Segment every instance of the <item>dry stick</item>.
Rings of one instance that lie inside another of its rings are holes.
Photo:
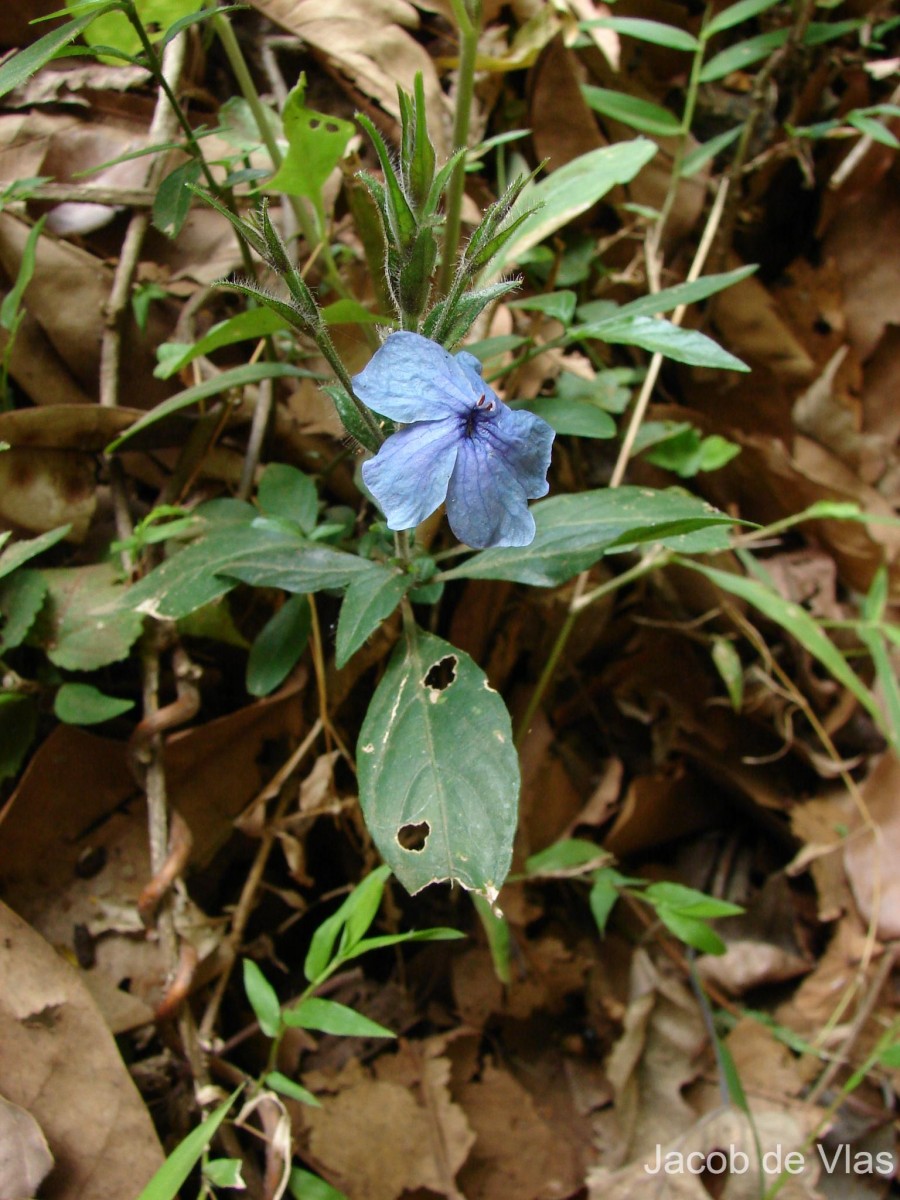
[[[128,314],[131,289],[142,245],[149,226],[149,211],[134,213],[128,226],[105,313],[106,323],[102,341],[99,380],[100,406],[113,409],[119,405],[119,383],[124,325]],[[162,753],[162,734],[157,734],[149,741],[144,782],[147,800],[151,869],[156,875],[168,856],[168,821],[166,779]],[[143,703],[144,720],[158,711],[160,628],[153,624],[142,646]],[[170,901],[162,904],[157,926],[168,977],[177,977],[180,958],[177,933]],[[117,533],[122,540],[129,537],[133,528],[122,469],[115,459],[109,465]],[[195,1029],[188,1010],[183,1005],[178,1020],[181,1042],[197,1083],[206,1083],[206,1068],[197,1046]],[[177,130],[176,117],[165,93],[159,93],[148,136],[151,144],[171,141]],[[176,90],[185,61],[186,37],[184,32],[167,44],[161,69],[171,92]],[[154,193],[166,167],[165,154],[154,156],[147,173],[146,189]],[[127,569],[131,569],[130,554],[123,555]]]
[[[101,349],[100,382],[100,404],[104,407],[117,407],[119,372],[124,321],[127,313],[132,284],[142,244],[150,223],[149,211],[141,211],[132,217],[127,229],[106,310],[106,328]],[[148,136],[151,144],[170,142],[176,134],[178,126],[167,97],[159,93]],[[162,67],[165,76],[171,87],[175,88],[184,65],[186,49],[186,35],[182,33],[166,46]],[[146,180],[146,190],[155,192],[164,174],[167,156],[161,152],[153,157]]]
[[[54,182],[37,185],[29,194],[30,199],[60,203],[66,202],[89,203],[115,207],[142,208],[151,208],[154,200],[154,193],[149,187],[137,188],[121,188],[91,184],[60,183]]]
[[[658,352],[653,355],[626,432],[609,485],[612,489],[619,487],[624,477],[635,441],[644,418],[664,357]],[[729,181],[725,177],[719,185],[714,202],[695,256],[685,282],[692,283],[700,276],[716,235],[729,191]],[[688,306],[680,305],[671,316],[672,325],[680,326]]]
[[[863,976],[874,954],[877,938],[877,926],[883,900],[883,858],[880,850],[883,846],[883,836],[873,818],[857,783],[844,766],[832,739],[805,697],[788,674],[772,655],[758,630],[726,599],[722,604],[723,610],[754,647],[772,674],[777,677],[783,688],[806,718],[828,755],[837,766],[839,776],[851,797],[863,823],[863,827],[872,837],[880,852],[876,854],[872,891],[873,897],[872,912],[866,932],[866,941],[856,978],[848,984],[825,1026],[816,1039],[820,1042],[837,1023],[863,982]]]
[[[224,948],[226,959],[201,1022],[199,1032],[201,1043],[208,1046],[212,1037],[219,1011],[252,909],[256,894],[277,834],[277,827],[286,810],[291,797],[285,785],[307,755],[323,729],[323,722],[319,717],[301,744],[251,803],[250,809],[276,795],[281,794],[275,810],[264,831],[253,863],[245,881],[232,919],[231,930]]]
[[[516,733],[516,745],[522,741],[539,706],[574,626],[578,613],[594,600],[660,564],[652,555],[645,558],[633,568],[585,596],[590,571],[583,571],[576,580],[569,604],[567,616],[558,634]],[[664,356],[656,352],[652,358],[628,427],[609,486],[615,488],[621,485],[638,431],[643,420]],[[687,282],[693,282],[701,273],[714,240],[728,192],[728,183],[724,179],[720,184],[699,245],[687,277]],[[687,307],[681,304],[673,313],[672,323],[678,325],[683,319]],[[655,264],[648,274],[658,289],[659,265]]]
[[[815,1104],[829,1088],[857,1042],[874,1009],[879,997],[895,966],[900,955],[900,947],[895,945],[886,949],[881,963],[864,1001],[857,1012],[851,1027],[840,1049],[805,1099],[808,1103]]]

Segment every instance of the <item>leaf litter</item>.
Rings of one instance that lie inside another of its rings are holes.
[[[796,641],[711,581],[675,567],[584,613],[551,690],[521,738],[522,807],[511,880],[498,897],[510,930],[505,963],[461,895],[433,889],[413,904],[389,891],[378,931],[435,923],[465,928],[469,941],[343,970],[327,993],[401,1034],[395,1044],[290,1031],[276,1065],[315,1095],[319,1108],[269,1096],[256,1116],[282,1157],[245,1153],[272,1173],[270,1196],[286,1186],[289,1152],[352,1200],[564,1200],[568,1197],[757,1196],[760,1158],[798,1153],[804,1166],[784,1181],[784,1197],[863,1194],[851,1154],[894,1153],[895,1063],[842,1097],[847,1072],[875,1052],[896,1011],[896,761],[868,714],[853,706]],[[197,1118],[181,1044],[154,1015],[172,982],[160,940],[146,937],[136,905],[152,871],[128,717],[108,723],[103,737],[56,722],[44,707],[23,773],[6,781],[0,818],[0,974],[0,1094],[20,1172],[7,1193],[87,1200],[133,1196]],[[749,521],[775,522],[819,501],[854,501],[870,517],[893,517],[898,503],[897,163],[878,144],[839,188],[815,179],[823,211],[794,239],[778,218],[805,196],[797,175],[761,162],[729,267],[762,259],[763,270],[712,300],[696,319],[753,369],[749,376],[672,366],[648,418],[685,422],[742,448],[737,458],[696,481],[704,499]],[[13,94],[0,121],[2,183],[49,174],[71,194],[35,192],[28,216],[54,204],[56,236],[42,238],[9,363],[18,410],[33,418],[30,429],[0,413],[0,519],[20,534],[72,527],[40,567],[45,596],[26,649],[115,693],[137,697],[140,623],[111,603],[123,580],[101,557],[115,517],[97,454],[124,426],[97,403],[104,321],[128,206],[146,204],[144,158],[88,176],[105,202],[83,203],[78,173],[147,143],[153,98],[128,71],[62,61]],[[284,780],[277,775],[319,716],[305,664],[274,695],[251,702],[242,683],[243,648],[282,602],[272,589],[232,596],[229,642],[210,608],[182,631],[203,671],[200,716],[165,739],[171,801],[193,832],[190,865],[179,890],[175,928],[198,955],[191,987],[199,1015],[236,949],[260,962],[284,1000],[296,995],[311,922],[374,864],[345,750],[397,636],[389,623],[341,667],[321,663],[331,705],[329,743]],[[583,82],[658,103],[685,83],[670,52],[593,26],[586,53],[574,23],[609,14],[586,0],[575,5],[486,5],[485,59],[472,107],[475,129],[503,131],[513,109],[527,112],[534,161],[549,156],[551,171],[631,134],[584,102]],[[314,80],[316,107],[348,119],[361,107],[396,138],[398,81],[409,89],[418,70],[440,159],[451,143],[453,44],[445,5],[394,0],[332,8],[312,0],[255,0],[244,33],[271,63],[281,53]],[[238,264],[237,248],[220,214],[195,207],[177,238],[148,237],[136,278],[150,293],[145,322],[126,324],[127,422],[165,398],[246,360],[240,347],[195,361],[169,384],[154,373],[156,347],[199,337],[232,309],[208,287]],[[470,651],[519,718],[565,616],[573,584],[528,592],[502,579],[465,579],[444,618],[454,645]],[[619,904],[602,940],[591,917],[584,880],[527,878],[527,858],[564,838],[591,838],[644,883],[670,879],[744,906],[744,916],[719,922],[724,956],[687,954],[633,898]],[[882,562],[897,598],[897,528],[821,518],[768,550],[764,565],[784,598],[836,623],[853,619]],[[586,280],[599,247],[619,300],[643,294],[627,205],[658,207],[669,183],[671,142],[634,181],[579,209],[563,236],[551,212],[549,287]],[[336,424],[310,379],[278,392],[266,458],[316,471],[334,457]],[[170,502],[214,498],[238,487],[252,410],[261,393],[227,412]],[[210,1041],[216,1084],[229,1088],[266,1057],[241,992],[229,986]],[[639,362],[626,346],[606,361],[565,346],[518,368],[519,396],[546,396],[565,372],[582,379]],[[167,486],[187,425],[165,423],[120,461],[140,504]],[[700,224],[715,161],[676,189],[666,249],[678,267]],[[3,202],[0,261],[8,292],[23,266],[27,209]],[[570,491],[600,486],[603,460],[576,443],[563,450],[559,470]],[[499,305],[490,332],[555,338],[559,322]],[[224,84],[197,56],[191,75],[202,117],[214,122]],[[737,651],[742,702],[732,705],[713,655],[717,639]],[[338,459],[327,483],[331,508],[358,503],[350,468]],[[628,14],[694,28],[687,8],[641,1]],[[705,1172],[648,1176],[655,1154],[702,1162]],[[638,459],[630,483],[666,487],[672,476]],[[715,1040],[695,996],[701,978],[720,1018]],[[331,210],[336,240],[361,250],[341,206]],[[19,46],[35,32],[3,13],[0,35]],[[363,366],[367,347],[359,327],[335,327]],[[749,1167],[715,1176],[723,1146],[747,1157]],[[782,85],[798,112],[815,101],[790,77]],[[722,85],[726,106],[753,82],[740,72]],[[360,302],[375,303],[371,280],[347,267]],[[245,894],[251,898],[236,948],[227,933]],[[742,1087],[723,1093],[722,1046]],[[865,1194],[888,1195],[888,1178],[870,1173]],[[33,0],[18,7],[36,17],[50,8]],[[852,69],[825,58],[833,81]],[[471,193],[483,201],[488,187],[473,174]],[[265,87],[284,85],[276,62]],[[337,622],[326,594],[320,619]]]

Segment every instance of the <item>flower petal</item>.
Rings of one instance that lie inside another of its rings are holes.
[[[383,444],[374,458],[362,465],[363,480],[386,516],[388,527],[393,530],[403,530],[415,527],[439,507],[445,497],[460,445],[459,418],[455,416],[448,419],[410,425],[391,435]]]
[[[469,410],[477,396],[472,394],[472,384],[468,375],[450,353],[434,342],[414,332],[400,331],[391,334],[363,370],[353,380],[354,389],[361,400],[378,414],[403,423],[439,420],[453,413],[460,414]]]
[[[495,418],[478,423],[473,437],[463,438],[447,492],[447,514],[452,530],[461,541],[475,548],[529,545],[535,535],[535,524],[526,500],[546,494],[549,486],[546,479],[554,433],[545,421],[528,412],[511,410],[499,400]]]
[[[555,432],[545,420],[524,409],[512,409],[498,401],[496,419],[479,426],[478,435],[490,440],[494,453],[501,457],[529,499],[545,496],[549,489],[547,475]]]
[[[536,534],[534,520],[528,508],[527,498],[515,475],[503,458],[493,453],[489,441],[473,436],[462,441],[447,492],[447,514],[451,528],[460,541],[474,548],[528,545]]]

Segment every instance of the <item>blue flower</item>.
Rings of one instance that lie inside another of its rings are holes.
[[[389,529],[402,530],[415,527],[445,502],[450,527],[460,541],[474,548],[528,545],[535,536],[535,524],[526,502],[548,493],[547,476],[554,432],[546,422],[528,411],[509,409],[481,377],[481,364],[468,352],[452,355],[436,343],[414,332],[393,332],[353,383],[357,395],[374,411],[404,426],[385,440],[375,457],[362,465],[363,480],[386,516]]]

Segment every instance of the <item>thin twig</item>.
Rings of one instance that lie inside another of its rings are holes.
[[[621,486],[634,445],[648,406],[665,356],[657,351],[652,357],[619,452],[609,487],[614,488]],[[696,253],[686,279],[688,283],[695,281],[701,274],[715,237],[724,209],[730,186],[728,179],[724,178],[719,185],[714,202]],[[671,316],[671,323],[679,327],[688,306],[680,305]],[[658,269],[652,277],[659,278]]]
[[[259,885],[278,831],[278,826],[292,797],[285,785],[307,755],[322,731],[323,723],[320,717],[315,723],[304,740],[251,804],[251,808],[274,795],[280,795],[276,810],[266,824],[254,861],[246,878],[232,920],[229,936],[222,948],[225,960],[200,1025],[199,1034],[202,1043],[209,1044],[234,964],[237,958]]]
[[[846,1063],[853,1048],[859,1039],[894,968],[900,955],[900,947],[894,945],[886,949],[877,972],[845,1038],[841,1047],[809,1093],[805,1098],[808,1103],[815,1104],[820,1100],[831,1085],[842,1066]]]

